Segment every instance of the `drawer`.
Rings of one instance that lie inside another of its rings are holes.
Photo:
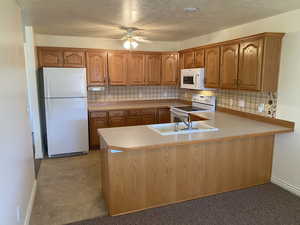
[[[107,116],[107,112],[101,111],[97,111],[95,112],[90,112],[90,116],[91,118],[102,117],[106,117]]]
[[[125,117],[126,115],[126,111],[122,110],[119,110],[115,111],[110,111],[109,113],[109,117],[123,117],[121,116]]]
[[[145,115],[147,116],[143,116],[142,119],[142,124],[145,125],[149,124],[153,124],[157,123],[156,118],[156,116],[155,115],[151,116],[152,115]]]
[[[140,110],[128,110],[128,116],[136,116],[140,115]]]

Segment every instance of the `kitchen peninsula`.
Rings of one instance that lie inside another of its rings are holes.
[[[170,135],[162,135],[147,126],[138,126],[98,129],[101,142],[101,159],[102,191],[108,207],[109,215],[118,215],[155,207],[202,197],[224,192],[248,187],[269,182],[272,168],[273,143],[275,134],[294,131],[294,123],[286,121],[265,118],[245,113],[237,116],[234,111],[230,112],[221,109],[216,112],[209,112],[195,113],[194,116],[200,116],[203,124],[218,128],[217,131]]]

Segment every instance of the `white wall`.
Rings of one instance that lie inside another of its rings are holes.
[[[1,155],[0,160],[0,225],[15,225],[24,224],[26,211],[34,183],[33,154],[32,149],[31,134],[28,114],[26,110],[27,104],[26,84],[24,55],[23,38],[21,20],[21,12],[15,1],[11,0],[0,0],[0,7],[1,11],[0,16],[0,109],[0,151]],[[18,205],[21,207],[21,220],[18,222],[16,217]]]
[[[118,50],[124,50],[122,45],[124,41],[117,40],[98,38],[85,37],[65,36],[47,35],[39,34],[35,34],[35,42],[37,46],[42,46],[65,47],[89,48],[107,49]],[[179,42],[152,42],[150,43],[140,43],[136,50],[147,51],[173,51],[179,49]]]
[[[180,43],[180,49],[184,49],[203,45],[213,43],[219,42],[241,37],[255,34],[265,32],[295,32],[300,30],[299,23],[300,25],[300,9],[285,13],[275,16],[259,20],[249,23],[237,26],[205,35],[185,40]]]
[[[300,195],[300,125],[300,99],[299,101],[300,93],[300,43],[300,10],[296,10],[290,12],[245,24],[216,32],[187,40],[180,43],[180,48],[183,49],[223,41],[264,32],[285,32],[286,34],[283,40],[282,51],[281,65],[278,92],[278,109],[277,118],[284,119],[296,122],[296,129],[295,133],[277,135],[275,143],[275,147],[273,165],[272,181]]]
[[[273,167],[273,180],[280,185],[286,186],[292,191],[300,195],[300,98],[300,65],[299,61],[300,57],[300,31],[296,32],[288,33],[283,42],[280,76],[278,94],[278,100],[277,117],[296,122],[296,128],[295,133],[291,134],[279,135],[276,137]],[[300,28],[300,21],[299,23],[299,30]]]
[[[36,55],[34,39],[34,32],[32,27],[26,26],[24,31],[25,33],[25,45],[24,43],[25,56],[26,72],[28,92],[28,97],[30,109],[30,115],[34,139],[35,151],[35,158],[39,159],[43,158],[42,142],[42,138],[40,122],[39,105],[38,99],[39,100],[37,88],[37,74],[36,67],[37,69]]]

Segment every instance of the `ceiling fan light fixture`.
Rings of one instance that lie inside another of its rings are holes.
[[[123,47],[128,50],[137,48],[138,46],[138,42],[137,42],[133,40],[127,40],[123,43]]]
[[[127,40],[123,43],[123,47],[128,50],[131,48],[131,44],[129,40]]]
[[[132,40],[131,45],[133,48],[133,49],[137,48],[138,44],[138,42],[134,41],[133,42]]]

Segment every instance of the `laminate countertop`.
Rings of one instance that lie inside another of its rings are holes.
[[[250,136],[261,136],[272,135],[278,133],[292,132],[294,128],[290,128],[283,126],[275,125],[270,123],[262,122],[231,114],[223,112],[202,112],[193,114],[208,119],[200,122],[219,129],[218,131],[205,132],[185,134],[165,135],[161,135],[147,126],[148,125],[126,127],[108,128],[98,129],[98,133],[102,138],[110,149],[130,150],[147,149],[153,149],[164,146],[209,142],[215,141],[228,140],[236,138],[240,138]]]
[[[191,103],[183,100],[175,99],[169,99],[167,100],[153,100],[133,101],[106,102],[98,103],[96,102],[92,103],[92,102],[88,104],[88,108],[89,112],[98,111],[104,111],[123,110],[133,109],[154,108],[167,108],[173,106],[178,106],[176,107],[182,106],[191,105]]]

